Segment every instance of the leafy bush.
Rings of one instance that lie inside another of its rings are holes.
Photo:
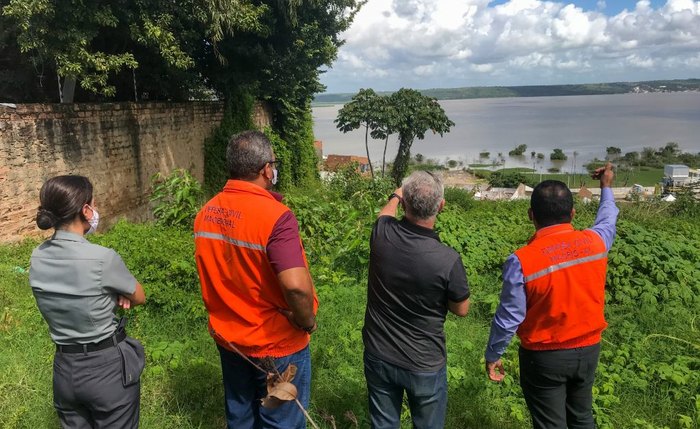
[[[292,171],[293,161],[291,153],[287,143],[273,130],[267,126],[263,131],[270,141],[276,158],[280,162],[276,166],[278,173],[278,179],[277,188],[281,190],[289,189],[292,184]]]
[[[157,223],[161,225],[187,228],[191,230],[195,216],[202,205],[204,196],[201,185],[186,169],[175,169],[167,176],[163,176],[160,172],[151,177],[153,188],[150,200],[153,205],[153,213]]]
[[[513,150],[509,151],[509,156],[522,156],[525,152],[527,150],[527,146],[526,144],[522,144],[520,145],[519,145],[515,148]]]
[[[551,154],[550,155],[550,160],[567,160],[568,158],[566,154],[561,150],[563,149],[555,148]]]
[[[697,186],[690,186],[684,187],[675,194],[676,200],[672,206],[672,212],[677,215],[682,215],[692,217],[700,217],[700,201],[698,198],[698,192],[700,192],[700,186],[696,185]]]
[[[519,171],[506,171],[498,170],[491,173],[490,177],[488,179],[490,184],[495,187],[499,187],[514,188],[523,183],[533,187],[537,182],[534,176],[525,174]]]
[[[230,138],[237,133],[255,128],[252,118],[254,98],[244,90],[238,89],[228,95],[224,116],[221,123],[204,143],[204,188],[207,196],[212,196],[221,191],[228,178],[225,153]]]
[[[169,227],[144,224],[132,224],[121,220],[107,234],[94,236],[92,240],[98,244],[114,249],[125,261],[131,272],[144,286],[148,301],[148,309],[162,311],[166,313],[183,313],[201,320],[206,316],[199,295],[199,281],[193,256],[194,246],[191,229]],[[136,307],[140,310],[147,307]]]
[[[446,203],[451,206],[453,205],[461,208],[464,210],[469,210],[473,206],[474,202],[474,193],[460,188],[448,187],[444,189],[444,196]]]

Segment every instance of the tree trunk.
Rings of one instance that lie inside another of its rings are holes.
[[[65,77],[63,83],[61,91],[61,103],[73,103],[76,83],[77,79],[74,77]]]
[[[371,174],[372,179],[374,179],[374,174],[369,152],[368,143],[368,132],[369,128],[366,124],[366,128],[365,141],[367,157]]]
[[[397,187],[400,186],[403,179],[408,169],[408,162],[410,158],[410,148],[413,141],[413,137],[406,137],[399,135],[399,147],[392,172],[392,176]]]
[[[388,142],[389,136],[388,134],[385,140],[385,143],[383,155],[382,164],[382,178],[384,178],[385,177],[386,153]]]

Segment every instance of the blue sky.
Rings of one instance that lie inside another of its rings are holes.
[[[363,87],[371,87],[377,90],[393,90],[403,87],[423,88],[471,86],[554,84],[645,80],[700,77],[700,1],[688,0],[585,0],[567,1],[515,0],[369,0],[356,17],[350,29],[343,34],[346,44],[340,48],[337,60],[322,78],[328,92],[354,92]]]
[[[635,8],[637,1],[631,0],[608,0],[604,1],[596,0],[579,0],[573,1],[562,2],[567,4],[571,3],[587,11],[601,11],[608,15],[614,15],[619,13],[625,9],[631,10]],[[654,0],[649,3],[654,9],[665,4],[665,0]],[[497,5],[506,3],[510,0],[495,0],[490,2],[490,5]]]

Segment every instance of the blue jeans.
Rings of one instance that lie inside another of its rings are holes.
[[[365,352],[364,357],[364,367],[368,390],[371,425],[373,429],[394,429],[400,427],[400,417],[404,390],[407,395],[414,429],[443,428],[445,419],[447,399],[447,387],[446,366],[435,372],[412,372],[388,363]]]
[[[227,424],[229,429],[306,429],[305,417],[294,401],[289,401],[274,409],[262,407],[260,400],[267,395],[266,382],[266,375],[254,367],[237,354],[227,350],[217,345],[220,354],[225,395],[225,403]],[[286,357],[274,359],[277,369],[281,374],[290,363],[296,365],[297,371],[292,383],[296,386],[298,394],[297,398],[305,408],[308,408],[310,394],[311,362],[308,346],[302,350]],[[254,362],[258,363],[259,359],[251,358]]]

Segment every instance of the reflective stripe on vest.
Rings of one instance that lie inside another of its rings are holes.
[[[600,341],[601,333],[607,325],[604,318],[605,280],[608,252],[604,242],[596,232],[591,230],[577,231],[569,224],[561,224],[539,230],[528,245],[515,252],[521,264],[527,303],[526,316],[517,331],[522,347],[529,350],[556,350],[589,346]]]
[[[544,269],[530,275],[524,277],[524,282],[527,283],[554,272],[563,269],[577,265],[606,258],[608,255],[608,251],[601,253],[577,259],[568,261],[550,266]]]
[[[264,251],[265,247],[259,244],[252,243],[234,239],[225,235],[207,232],[197,232],[194,234],[195,238],[205,238],[224,241],[228,243],[236,246],[248,248],[250,249]]]
[[[270,236],[276,223],[289,209],[266,190],[246,181],[229,180],[223,191],[206,203],[194,221],[195,259],[200,279],[203,300],[209,314],[209,327],[217,343],[227,349],[229,342],[245,355],[253,357],[282,357],[295,353],[308,345],[309,335],[291,325],[288,319],[278,310],[289,308],[278,278],[268,258],[266,251]]]

